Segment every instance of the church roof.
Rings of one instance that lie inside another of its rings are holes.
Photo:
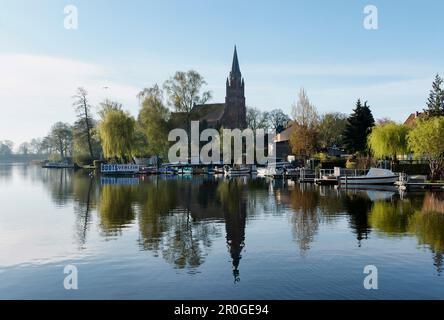
[[[209,125],[213,126],[217,124],[222,118],[224,113],[225,107],[225,103],[213,103],[210,104],[195,105],[191,111],[190,117],[192,121],[206,121]],[[173,112],[170,118],[170,122],[173,127],[183,127],[187,120],[187,116],[185,112]]]
[[[205,120],[209,123],[216,122],[222,119],[223,113],[224,115],[225,104],[223,103],[215,103],[211,104],[195,105],[192,111],[198,118],[201,122]]]

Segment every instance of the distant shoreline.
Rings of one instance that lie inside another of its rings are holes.
[[[13,155],[1,156],[0,157],[0,164],[24,163],[28,163],[32,161],[43,161],[47,159],[49,155],[43,154],[39,155],[33,154],[26,155],[20,154],[11,154]]]

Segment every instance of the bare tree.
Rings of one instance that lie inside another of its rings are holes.
[[[83,126],[79,126],[80,128],[83,127],[84,129],[83,135],[84,135],[87,141],[89,153],[92,159],[94,158],[91,135],[92,124],[93,120],[91,116],[91,107],[88,100],[88,92],[82,87],[77,88],[77,94],[72,97],[76,100],[72,103],[77,113],[77,117],[79,118],[79,121],[83,122]]]
[[[292,110],[292,114],[293,118],[299,125],[304,126],[310,128],[316,127],[319,122],[319,116],[315,106],[311,104],[304,88],[301,88],[299,94],[297,103],[293,105]]]
[[[274,109],[268,113],[268,120],[271,128],[273,129],[278,133],[279,133],[284,130],[291,120],[288,115],[284,113],[281,109]]]
[[[249,108],[248,106],[247,111],[246,117],[247,123],[247,127],[253,130],[260,129],[267,129],[269,124],[268,123],[268,113],[266,112],[262,112],[258,109],[256,108]]]

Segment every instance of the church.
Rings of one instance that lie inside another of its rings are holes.
[[[246,117],[245,90],[245,84],[240,69],[236,46],[234,50],[232,65],[230,73],[226,80],[226,92],[225,103],[214,103],[198,105],[194,106],[191,112],[191,119],[200,121],[200,125],[201,129],[208,128],[213,128],[218,129],[222,127],[226,129],[243,129],[247,128]]]

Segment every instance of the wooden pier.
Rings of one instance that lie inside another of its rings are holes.
[[[444,191],[444,183],[421,182],[420,182],[400,182],[395,184],[402,190],[433,190],[440,191],[438,190]]]

